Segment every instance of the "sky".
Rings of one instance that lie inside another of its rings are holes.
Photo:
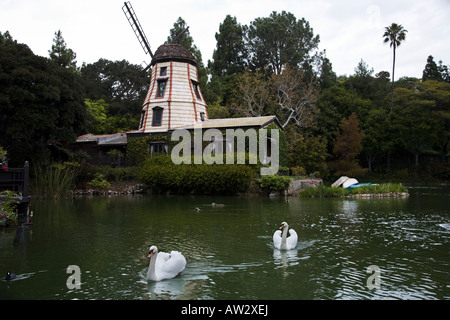
[[[405,76],[421,78],[428,56],[432,55],[437,64],[441,59],[445,65],[450,65],[450,0],[282,0],[129,0],[149,41],[153,52],[166,40],[175,21],[181,16],[186,22],[195,45],[200,49],[205,65],[211,58],[216,45],[215,35],[227,14],[234,16],[241,25],[248,25],[258,17],[268,17],[274,10],[280,13],[284,10],[293,14],[298,19],[304,18],[309,22],[314,34],[320,37],[319,51],[326,50],[326,55],[333,65],[333,71],[338,75],[352,75],[356,66],[362,60],[376,72],[392,70],[392,49],[382,41],[385,28],[395,22],[402,25],[408,31],[405,40],[396,51],[395,79]],[[93,63],[102,58],[114,61],[124,59],[134,64],[150,63],[150,56],[144,53],[122,10],[124,0],[0,0],[0,33],[8,31],[14,39],[29,46],[34,54],[47,57],[56,31],[60,30],[68,47],[76,53],[78,67],[83,63]]]

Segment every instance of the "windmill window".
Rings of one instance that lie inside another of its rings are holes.
[[[158,86],[156,94],[156,97],[163,97],[165,92],[166,87],[167,79],[163,79],[165,80],[158,80]]]
[[[193,80],[191,80],[192,82],[193,87],[195,94],[197,98],[197,99],[201,99],[201,97],[199,89],[199,83]]]
[[[162,122],[162,120],[163,108],[160,107],[156,107],[152,109],[153,111],[152,126],[161,126]]]
[[[142,128],[144,124],[145,116],[145,111],[142,111],[141,115],[141,119],[140,123],[139,128]]]
[[[204,112],[200,112],[200,115],[201,121],[205,121],[205,113]]]
[[[160,72],[160,76],[166,76],[167,74],[167,67],[161,67]]]

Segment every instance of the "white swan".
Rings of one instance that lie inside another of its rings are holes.
[[[183,271],[186,265],[186,259],[180,252],[176,251],[171,251],[170,254],[165,252],[158,252],[158,248],[155,246],[150,246],[148,257],[150,258],[149,266],[147,274],[147,280],[158,281],[166,279],[170,279],[176,276]]]
[[[298,236],[295,230],[291,229],[289,229],[289,225],[285,222],[282,222],[280,228],[274,232],[273,237],[273,243],[275,247],[276,248],[282,250],[289,250],[293,249],[297,246],[298,240]],[[290,235],[291,236],[287,237],[288,230]],[[281,230],[282,228],[283,232]]]

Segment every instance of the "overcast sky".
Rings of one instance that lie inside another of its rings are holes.
[[[384,0],[378,1],[358,0],[137,0],[130,0],[154,52],[165,40],[178,17],[182,17],[187,23],[195,44],[201,51],[205,65],[211,58],[216,45],[215,34],[228,13],[236,18],[239,24],[248,25],[256,18],[269,16],[272,11],[280,12],[284,10],[293,13],[297,19],[305,18],[313,29],[315,35],[320,35],[320,50],[326,49],[326,55],[330,60],[337,75],[351,75],[361,58],[376,72],[384,70],[391,72],[392,64],[392,52],[388,44],[383,43],[384,28],[394,22],[402,25],[408,32],[405,40],[397,50],[396,79],[403,76],[421,77],[428,56],[432,55],[436,63],[441,59],[445,65],[450,65],[450,0]],[[60,30],[67,44],[77,55],[78,67],[84,62],[92,63],[104,58],[115,61],[124,59],[136,64],[150,61],[150,57],[143,52],[122,10],[124,0],[0,0],[0,33],[8,31],[17,42],[27,44],[35,54],[48,57],[55,31]]]

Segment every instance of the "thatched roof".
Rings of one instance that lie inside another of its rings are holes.
[[[184,47],[178,44],[164,44],[159,47],[154,54],[151,64],[154,65],[158,62],[177,61],[192,63],[195,67],[197,63],[193,55]]]

